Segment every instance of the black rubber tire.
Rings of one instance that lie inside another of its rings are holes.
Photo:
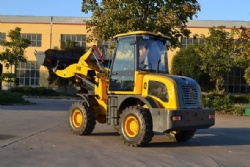
[[[153,131],[152,130],[152,118],[150,112],[146,109],[143,108],[139,106],[132,106],[128,107],[124,110],[123,111],[120,117],[120,121],[119,126],[120,126],[119,131],[120,136],[124,143],[130,146],[137,147],[147,146],[152,139],[152,138],[154,135]],[[136,135],[132,137],[128,135],[125,125],[126,124],[126,120],[131,117],[134,118],[138,125],[138,129]]]
[[[179,131],[179,132],[175,134],[171,133],[169,134],[170,138],[174,140],[174,141],[181,142],[186,142],[191,139],[194,135],[196,131],[197,130],[190,130],[188,131]]]
[[[87,135],[91,134],[95,127],[96,123],[95,116],[92,108],[91,107],[87,107],[83,102],[74,102],[71,106],[69,110],[68,119],[69,127],[73,134],[80,135]],[[77,122],[77,115],[77,114],[81,114],[81,117],[80,122]],[[77,126],[76,127],[76,122],[77,124]],[[73,115],[74,113],[75,115],[75,116]],[[76,120],[73,120],[74,119]]]

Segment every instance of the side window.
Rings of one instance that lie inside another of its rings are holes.
[[[135,40],[134,37],[125,37],[127,38],[123,38],[119,39],[119,42],[116,49],[115,58],[113,62],[112,71],[110,78],[110,81],[109,90],[114,91],[133,91],[134,89],[134,78],[135,54],[135,45],[133,44]]]
[[[156,81],[149,81],[148,95],[154,96],[160,99],[165,102],[168,102],[169,101],[168,92],[168,91],[166,87],[163,83]]]
[[[120,39],[116,50],[116,55],[113,66],[113,71],[129,71],[134,70],[134,50],[135,52],[134,46],[135,45],[131,44],[134,40],[134,38],[128,37],[130,38],[126,38]]]
[[[159,62],[161,59],[161,54],[157,41],[154,41],[149,45],[148,58],[149,69],[154,70],[158,69],[157,68],[157,66]]]

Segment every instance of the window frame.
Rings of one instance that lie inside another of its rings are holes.
[[[78,44],[76,45],[83,48],[86,48],[87,44],[87,38],[85,34],[61,34],[60,41],[60,46],[62,49],[62,42],[67,42],[67,40],[71,40],[70,41]]]
[[[29,86],[38,87],[40,82],[40,67],[37,63],[36,61],[28,61],[26,62],[19,62],[17,66],[15,67],[15,71],[16,77],[18,80],[18,85],[21,86]]]
[[[31,41],[30,47],[42,47],[42,34],[25,33],[21,33],[21,38],[23,38],[27,39]]]
[[[2,41],[6,40],[6,33],[4,33],[0,32],[0,41],[1,41],[4,40]],[[0,42],[0,46],[2,46],[2,42]]]

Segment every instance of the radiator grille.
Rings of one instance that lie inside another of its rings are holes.
[[[199,105],[199,102],[197,89],[195,85],[182,85],[183,97],[184,105],[187,106],[194,106]]]

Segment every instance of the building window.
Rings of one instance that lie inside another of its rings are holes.
[[[202,38],[182,38],[181,41],[181,48],[186,48],[190,45],[192,45],[196,43],[199,44],[203,44],[204,43],[204,39]]]
[[[18,64],[15,69],[15,73],[18,80],[18,85],[23,86],[39,86],[39,76],[40,78],[39,71],[39,67],[37,63],[38,62],[32,61],[28,61],[25,63],[26,62],[22,62],[18,63]]]
[[[250,92],[250,86],[248,85],[247,85],[246,81],[243,76],[244,76],[244,69],[237,67],[233,67],[230,72],[227,73],[224,77],[224,83],[223,88],[224,88],[226,93],[243,94],[249,94]]]
[[[6,33],[0,33],[0,41],[3,40],[6,40]],[[1,45],[3,44],[0,42],[0,46]]]
[[[86,48],[86,35],[82,35],[68,34],[61,34],[61,48],[63,48],[63,46],[69,42],[72,42],[74,45],[75,46],[83,48]]]
[[[24,38],[25,38],[31,41],[31,45],[29,46],[37,47],[41,47],[42,39],[42,34],[21,34],[21,37]]]

